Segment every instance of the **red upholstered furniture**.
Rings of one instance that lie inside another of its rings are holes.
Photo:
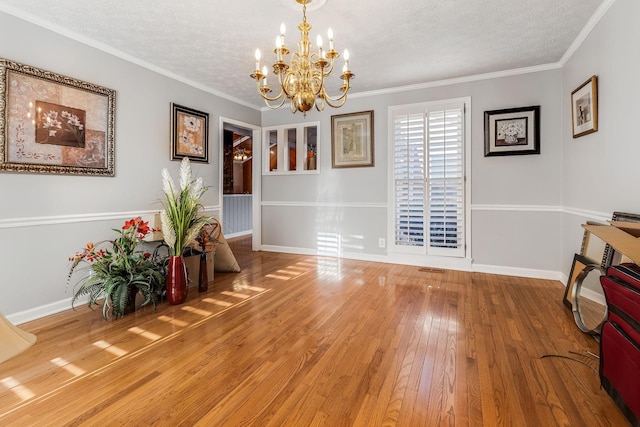
[[[618,266],[608,267],[606,276],[601,276],[600,280],[604,290],[608,309],[608,317],[602,327],[600,343],[600,379],[603,387],[623,412],[632,425],[640,427],[640,267],[635,264],[623,264]]]

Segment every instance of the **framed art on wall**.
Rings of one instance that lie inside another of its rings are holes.
[[[114,176],[114,127],[115,91],[93,84],[27,65],[0,58],[0,117],[5,119],[0,121],[0,172],[42,173],[80,175]]]
[[[571,96],[572,116],[572,130],[573,138],[577,138],[598,131],[598,105],[597,82],[597,76],[594,75],[572,92]]]
[[[208,163],[208,125],[209,114],[186,107],[171,103],[171,125],[172,131],[171,154],[171,160],[180,160],[185,157],[189,157],[190,161]]]
[[[485,157],[490,156],[522,155],[533,154],[540,154],[540,106],[525,107],[499,110],[485,111],[484,115],[485,121]]]
[[[359,167],[374,166],[374,148],[373,125],[373,110],[332,116],[332,168]]]

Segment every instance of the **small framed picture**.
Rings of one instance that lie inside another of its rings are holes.
[[[571,96],[572,116],[572,129],[573,139],[598,131],[598,106],[597,83],[597,76],[593,76],[572,92]]]
[[[172,112],[171,119],[172,134],[171,151],[171,160],[180,160],[187,156],[191,161],[198,162],[208,163],[208,130],[209,126],[208,121],[209,117],[208,113],[201,112],[190,108],[171,103],[171,108]]]
[[[332,168],[359,167],[374,166],[373,110],[332,116]]]
[[[485,119],[485,157],[490,156],[522,155],[533,154],[540,154],[540,106],[525,107],[499,110],[485,111],[484,115]]]

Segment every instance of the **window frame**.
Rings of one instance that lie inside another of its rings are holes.
[[[262,129],[263,141],[262,155],[263,159],[262,164],[262,175],[286,175],[309,174],[320,174],[320,121],[308,122],[265,127]],[[316,127],[316,156],[315,169],[309,170],[305,169],[306,165],[307,152],[308,144],[306,136],[306,129]],[[287,131],[296,129],[296,170],[289,170],[290,160],[288,146]],[[277,166],[275,170],[270,170],[270,141],[269,134],[274,131],[277,132],[276,140]]]
[[[411,104],[391,106],[388,109],[388,195],[388,229],[387,238],[389,254],[408,255],[415,256],[412,263],[430,265],[438,265],[438,260],[447,259],[460,259],[470,266],[471,254],[471,97],[462,97]],[[424,173],[423,180],[425,192],[425,203],[428,196],[428,183],[427,179],[428,173],[427,155],[428,147],[426,142],[428,130],[427,112],[438,106],[444,108],[452,104],[463,104],[464,108],[463,127],[463,141],[462,152],[464,204],[463,211],[463,219],[464,233],[462,253],[458,255],[453,254],[454,251],[442,251],[435,248],[429,248],[430,235],[429,230],[429,205],[424,205],[424,242],[422,246],[409,246],[396,244],[396,203],[395,152],[395,119],[398,115],[411,114],[422,114],[425,120],[424,135],[425,144],[424,149]]]

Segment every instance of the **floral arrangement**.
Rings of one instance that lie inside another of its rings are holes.
[[[524,128],[521,122],[517,121],[509,121],[509,122],[501,127],[500,132],[506,136],[515,136],[524,133]]]
[[[163,189],[165,200],[163,204],[164,209],[160,213],[163,237],[170,250],[171,256],[180,256],[186,247],[195,240],[202,228],[211,218],[198,215],[201,208],[199,201],[208,188],[204,186],[202,178],[193,179],[189,160],[186,156],[181,162],[179,189],[177,189],[167,169],[162,169]]]
[[[68,274],[67,285],[80,264],[86,264],[86,274],[80,278],[74,290],[72,301],[72,307],[81,296],[88,296],[88,306],[99,305],[98,301],[104,297],[102,313],[104,318],[108,319],[110,311],[117,318],[124,315],[128,304],[134,304],[136,294],[140,291],[144,297],[143,305],[152,304],[155,310],[158,296],[162,290],[165,282],[164,261],[154,257],[150,253],[136,251],[137,246],[149,233],[156,231],[149,227],[148,222],[142,221],[141,217],[137,217],[125,222],[121,229],[112,229],[120,235],[114,240],[100,242],[95,245],[90,241],[82,251],[69,258],[72,263]]]

